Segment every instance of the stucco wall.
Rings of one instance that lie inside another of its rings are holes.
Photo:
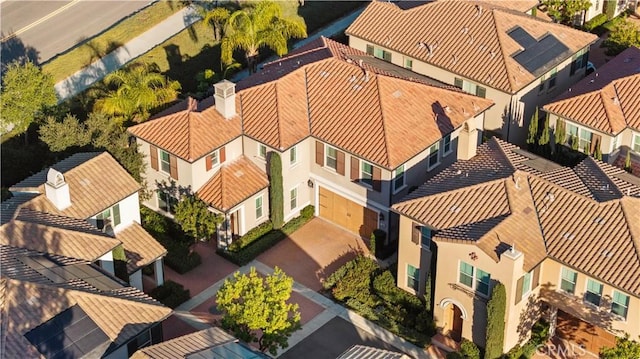
[[[206,169],[206,158],[211,155],[214,151],[219,151],[223,146],[225,150],[225,164],[233,161],[242,155],[242,141],[241,136],[224,145],[216,149],[205,156],[198,159],[191,164],[191,175],[192,181],[191,185],[194,192],[198,191],[203,185],[217,173],[223,163],[213,166],[208,172]]]

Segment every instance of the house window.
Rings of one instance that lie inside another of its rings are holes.
[[[398,167],[395,171],[395,176],[393,181],[393,185],[394,193],[399,191],[405,184],[405,176],[404,165]]]
[[[421,229],[421,241],[422,247],[428,249],[430,248],[431,238],[431,229],[427,227],[422,226]]]
[[[640,134],[634,134],[634,138],[632,146],[633,151],[640,153]]]
[[[266,159],[266,155],[267,149],[266,151],[266,146],[262,144],[259,144],[258,147],[258,157],[263,158],[261,159]]]
[[[447,134],[443,139],[443,156],[445,156],[451,153],[452,152],[451,141],[451,134]]]
[[[528,272],[527,274],[526,272],[523,278],[522,292],[522,296],[523,296],[530,292],[532,288],[531,287],[532,272]]]
[[[406,58],[405,59],[405,64],[404,64],[406,69],[412,70],[412,67],[413,63],[412,59]]]
[[[290,149],[290,165],[295,165],[297,162],[297,147],[295,146]]]
[[[578,142],[578,149],[583,152],[586,147],[588,152],[591,147],[591,143],[593,134],[592,132],[584,128],[579,127],[575,125],[567,123],[566,127],[567,129],[567,145],[571,146],[574,140]]]
[[[121,223],[120,212],[119,204],[117,204],[112,207],[97,215],[96,216],[96,224],[99,229],[103,229],[105,225],[111,224],[114,227]]]
[[[587,302],[599,307],[600,303],[602,294],[603,285],[588,278],[587,283],[587,288],[585,294],[584,300]]]
[[[361,164],[361,171],[360,182],[368,186],[372,186],[373,184],[373,167],[374,166],[369,163],[362,161]]]
[[[217,166],[219,163],[219,151],[217,150],[210,155],[211,164],[212,168],[213,166]]]
[[[327,167],[337,170],[337,152],[336,148],[331,147],[327,145],[326,152],[326,157],[325,162]]]
[[[564,267],[562,269],[561,283],[560,287],[562,291],[572,294],[576,293],[575,292],[575,285],[577,278],[577,272],[568,269]]]
[[[625,319],[626,319],[628,310],[629,300],[629,296],[626,295],[618,291],[614,290],[613,295],[611,306],[611,312]]]
[[[540,94],[544,92],[546,84],[546,80],[544,74],[540,79],[540,83],[538,89],[538,93]]]
[[[474,267],[464,262],[460,262],[460,269],[459,282],[469,287],[469,288],[473,288],[473,282],[474,284],[473,277]]]
[[[482,270],[475,268],[471,265],[464,262],[460,262],[459,278],[459,282],[464,285],[470,288],[475,290],[479,293],[485,296],[489,296],[490,284],[490,274]]]
[[[557,74],[557,68],[555,68],[551,70],[549,80],[549,90],[551,90],[556,86]]]
[[[485,98],[486,96],[486,88],[483,87],[476,84],[460,78],[455,78],[454,81],[454,85],[460,88],[465,92],[481,97]]]
[[[391,54],[390,52],[380,48],[376,48],[375,47],[373,55],[377,58],[385,60],[383,61],[391,62]]]
[[[573,56],[573,60],[571,64],[570,73],[571,77],[572,76],[580,69],[586,66],[587,59],[588,55],[588,51],[586,49],[582,49]]]
[[[418,291],[419,279],[419,272],[417,268],[412,266],[413,265],[408,264],[407,267],[407,287],[411,288],[416,291]]]
[[[432,169],[439,164],[439,143],[435,143],[429,148],[428,165],[428,170]]]
[[[160,190],[156,193],[158,194],[158,198],[159,208],[164,211],[173,214],[175,213],[175,205],[176,207],[178,201],[177,199],[167,192]]]
[[[168,152],[160,150],[161,155],[160,158],[161,165],[161,169],[163,172],[170,173],[171,169],[170,168],[170,156]]]
[[[295,187],[290,190],[290,208],[292,212],[296,207],[297,209],[297,187]]]
[[[264,197],[260,196],[256,198],[255,199],[256,219],[258,219],[262,217],[263,215],[263,198]]]

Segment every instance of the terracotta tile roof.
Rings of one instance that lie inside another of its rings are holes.
[[[223,164],[218,172],[206,183],[197,192],[198,197],[215,208],[223,212],[228,210],[265,188],[267,188],[269,184],[266,173],[245,156],[242,156],[231,162]]]
[[[206,349],[230,343],[237,342],[236,338],[228,334],[220,328],[213,327],[204,330],[172,339],[158,344],[143,348],[135,352],[131,359],[166,359],[185,358],[189,355]]]
[[[20,266],[27,267],[16,258],[25,255],[34,255],[34,252],[2,246],[0,252],[3,265],[2,277],[0,281],[0,297],[2,316],[2,322],[0,336],[3,346],[3,355],[8,358],[17,357],[41,357],[40,353],[23,335],[72,306],[77,305],[87,314],[108,337],[112,344],[105,354],[124,344],[142,330],[170,315],[171,309],[165,307],[135,288],[125,287],[106,293],[86,285],[78,285],[78,280],[56,284],[28,268],[16,268]],[[58,266],[74,265],[79,263],[72,259],[65,260],[61,257],[53,256]]]
[[[346,31],[347,35],[363,39],[462,76],[480,84],[509,93],[516,93],[541,75],[581,49],[596,41],[597,36],[557,24],[544,21],[525,14],[488,3],[473,1],[434,1],[406,10],[391,2],[373,1]],[[508,33],[518,26],[535,39],[539,41],[550,34],[569,49],[531,73],[512,57],[523,49]],[[432,49],[430,56],[428,48]],[[431,26],[424,26],[427,22]]]
[[[175,108],[186,108],[180,111],[157,118],[129,128],[128,131],[133,135],[167,151],[189,162],[193,162],[241,135],[241,127],[240,118],[236,116],[228,120],[222,117],[213,105],[201,110],[193,98],[184,100],[185,105],[181,105]]]
[[[427,182],[392,208],[396,211],[437,230],[433,240],[449,241],[476,245],[495,260],[512,245],[525,254],[525,270],[531,269],[548,256],[635,295],[640,296],[640,278],[636,274],[640,269],[640,210],[640,181],[622,170],[588,157],[573,168],[560,168],[546,165],[536,156],[521,150],[515,146],[494,138],[479,147],[477,156],[467,161],[458,161]]]
[[[139,224],[134,222],[124,229],[116,233],[116,239],[122,242],[127,260],[127,272],[131,274],[143,267],[154,262],[157,259],[166,255],[168,251],[159,243]]]
[[[601,89],[554,102],[548,104],[543,107],[544,110],[571,121],[611,135],[616,135],[627,127],[640,130],[640,92],[640,73],[631,76],[616,80]]]
[[[69,217],[86,219],[91,217],[138,191],[141,187],[109,153],[102,153],[81,153],[75,154],[64,160],[53,165],[53,168],[63,173],[65,181],[69,186],[71,201],[71,206],[61,211],[56,208],[50,200],[46,198],[44,185],[49,168],[43,170],[11,187],[10,192],[35,192],[43,194],[23,204],[22,208]]]

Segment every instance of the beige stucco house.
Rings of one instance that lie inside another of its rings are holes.
[[[598,354],[600,347],[614,345],[616,335],[630,334],[633,339],[640,334],[640,251],[638,247],[640,236],[640,180],[622,170],[588,157],[572,169],[560,166],[494,138],[478,148],[477,154],[469,160],[460,160],[429,180],[392,208],[401,215],[398,260],[398,286],[412,293],[424,294],[427,277],[432,270],[434,314],[438,329],[455,340],[467,338],[484,347],[487,321],[486,303],[496,282],[504,284],[507,296],[504,339],[504,352],[529,339],[531,325],[541,317],[550,322],[552,334],[578,344],[574,347]]]
[[[366,238],[378,227],[390,233],[389,206],[423,181],[427,173],[460,157],[465,158],[477,145],[487,110],[492,102],[392,65],[341,44],[322,37],[286,57],[266,65],[262,71],[234,85],[227,80],[215,85],[214,97],[198,103],[190,99],[150,121],[130,128],[146,158],[148,183],[159,189],[145,204],[154,209],[170,212],[170,204],[177,199],[168,200],[161,184],[175,182],[176,187],[193,191],[216,211],[227,216],[219,237],[222,245],[269,219],[267,162],[271,152],[279,154],[282,159],[285,221],[298,215],[302,208],[310,204],[315,206],[316,214]]]
[[[487,2],[469,1],[397,2],[373,1],[346,31],[350,46],[397,65],[461,88],[465,91],[493,100],[496,105],[486,113],[485,129],[511,143],[524,143],[529,122],[536,108],[547,103],[553,98],[584,77],[590,45],[597,40],[596,36],[566,26],[545,21],[520,11],[506,8],[500,1]],[[408,8],[405,4],[415,5]]]
[[[563,93],[543,108],[550,115],[550,127],[555,131],[558,127],[558,120],[563,121],[567,135],[565,144],[571,146],[572,141],[579,141],[579,151],[584,151],[586,146],[592,154],[599,145],[604,161],[620,167],[624,167],[628,151],[630,151],[631,166],[634,174],[640,176],[640,49],[632,46],[608,62],[599,69]]]

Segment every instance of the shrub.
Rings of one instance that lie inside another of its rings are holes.
[[[184,289],[183,285],[169,280],[166,280],[164,284],[153,289],[149,294],[150,296],[159,301],[165,305],[173,309],[190,299],[190,292],[188,289]]]
[[[305,207],[300,211],[301,218],[302,217],[307,220],[309,220],[314,217],[314,214],[315,210],[313,205],[309,205]]]
[[[168,253],[164,259],[166,264],[180,274],[183,274],[198,266],[201,262],[201,258],[197,252],[192,252],[190,249],[190,244],[188,243],[167,239],[169,240],[161,240],[160,243],[166,248]]]
[[[270,202],[270,214],[274,229],[279,229],[282,227],[284,220],[283,187],[282,168],[282,164],[280,156],[277,152],[269,152],[269,178],[270,186],[269,190]]]
[[[533,326],[531,331],[532,331],[530,342],[534,343],[536,345],[544,344],[549,339],[549,335],[550,325],[544,320],[540,318]]]
[[[388,270],[386,270],[374,278],[373,285],[374,291],[383,299],[388,302],[401,304],[404,307],[410,311],[410,315],[414,318],[425,309],[422,301],[416,296],[397,287],[393,274]]]
[[[448,352],[446,355],[446,359],[465,359],[463,355],[461,353],[455,352]]]
[[[229,246],[229,250],[236,251],[240,249],[245,247],[266,234],[266,233],[270,232],[273,228],[271,221],[267,221],[250,230],[247,233],[236,240]]]
[[[476,344],[473,342],[464,338],[463,338],[460,345],[460,353],[464,358],[471,359],[480,359],[480,351]]]
[[[167,233],[168,223],[169,219],[144,206],[141,206],[140,210],[142,226],[150,233],[155,236],[162,235]]]
[[[607,22],[608,20],[607,14],[603,13],[601,13],[585,23],[583,28],[587,31],[591,32],[591,31]]]
[[[372,306],[375,304],[375,299],[373,299],[370,292],[371,280],[374,272],[379,268],[376,262],[364,256],[359,256],[353,260],[355,264],[352,270],[347,271],[341,280],[336,283],[332,290],[333,296],[338,300],[343,302],[350,298],[354,298],[364,304]]]

